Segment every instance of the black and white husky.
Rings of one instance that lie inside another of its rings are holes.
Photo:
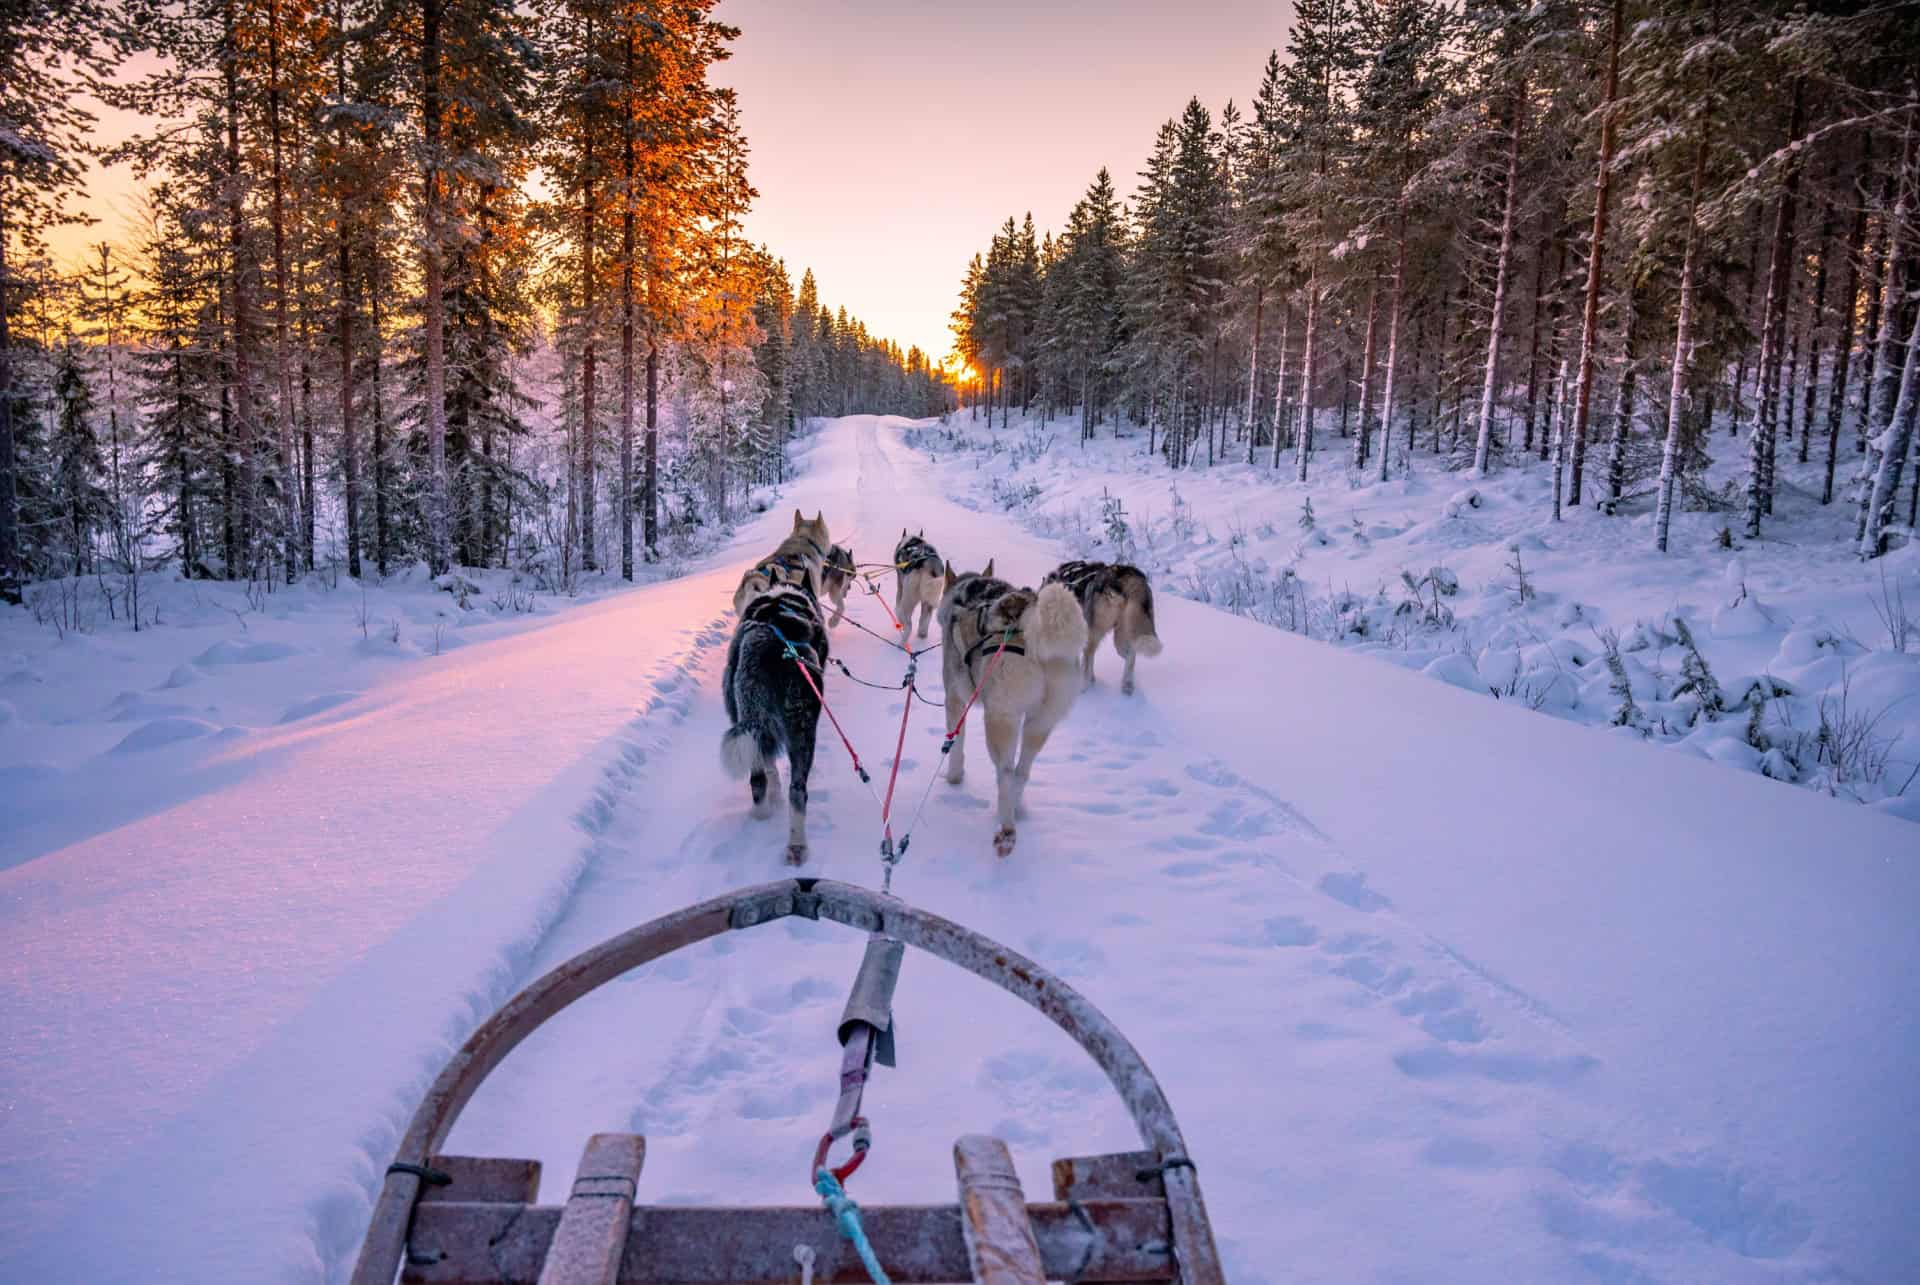
[[[917,636],[924,640],[944,589],[943,560],[931,544],[924,539],[924,530],[910,536],[903,527],[901,538],[894,552],[894,565],[897,575],[895,615],[903,631],[913,632],[912,612],[918,610],[920,614]]]
[[[1134,665],[1137,655],[1156,656],[1163,650],[1156,627],[1151,586],[1145,573],[1131,565],[1069,560],[1047,576],[1045,583],[1062,583],[1071,591],[1082,607],[1088,627],[1083,666],[1087,685],[1094,683],[1094,657],[1101,641],[1112,632],[1116,651],[1124,658],[1121,690],[1128,695],[1134,692]]]
[[[771,814],[771,796],[780,786],[775,754],[785,753],[789,767],[789,840],[786,857],[790,865],[804,864],[808,854],[805,826],[809,781],[822,702],[800,665],[805,664],[823,690],[830,643],[811,584],[803,579],[796,583],[768,585],[745,603],[728,655],[723,677],[724,708],[732,725],[723,737],[720,756],[730,775],[749,779],[755,817]]]
[[[960,575],[945,566],[940,610],[943,672],[949,727],[957,723],[976,684],[988,752],[995,768],[999,827],[994,837],[994,851],[1005,858],[1015,845],[1015,822],[1035,759],[1054,728],[1070,710],[1081,687],[1080,656],[1086,644],[1086,625],[1081,609],[1069,590],[1055,582],[1035,591],[994,578],[991,560],[983,572]],[[949,782],[958,783],[964,778],[964,728],[952,747],[947,768]]]

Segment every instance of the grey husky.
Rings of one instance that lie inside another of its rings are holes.
[[[944,569],[940,607],[944,687],[949,728],[957,724],[976,684],[989,756],[995,767],[999,828],[994,837],[994,851],[1003,858],[1013,851],[1016,836],[1015,823],[1034,761],[1055,726],[1066,716],[1083,684],[1078,670],[1088,631],[1081,608],[1068,589],[1056,582],[1034,591],[994,578],[991,560],[981,573],[957,574],[949,563]],[[964,779],[964,727],[950,751],[948,781],[958,783]]]
[[[805,829],[809,777],[814,757],[821,698],[800,666],[806,664],[823,690],[829,652],[828,637],[812,587],[804,577],[794,584],[776,583],[763,588],[746,602],[728,653],[723,679],[724,706],[731,724],[721,743],[722,762],[731,776],[749,778],[754,815],[763,818],[771,813],[770,795],[780,789],[775,754],[784,753],[789,765],[789,836],[786,859],[792,866],[805,863],[808,853]]]
[[[1087,685],[1094,683],[1094,657],[1101,641],[1110,633],[1124,662],[1121,690],[1128,695],[1134,693],[1134,665],[1137,655],[1156,656],[1163,650],[1156,627],[1151,586],[1145,573],[1131,565],[1069,560],[1047,576],[1045,583],[1063,583],[1074,595],[1083,609],[1088,628],[1083,665]]]
[[[822,594],[824,570],[830,542],[827,525],[821,513],[809,520],[796,508],[791,533],[772,553],[744,573],[732,599],[736,614],[742,614],[752,599],[773,586],[803,584],[816,601]]]
[[[910,537],[904,528],[894,553],[894,565],[897,575],[895,615],[903,632],[913,632],[913,612],[920,611],[917,638],[925,639],[944,587],[942,558],[924,538],[924,530]]]
[[[821,582],[823,596],[834,605],[833,613],[827,623],[830,628],[838,625],[844,615],[846,597],[850,586],[857,573],[853,550],[835,543],[830,548],[822,570]]]

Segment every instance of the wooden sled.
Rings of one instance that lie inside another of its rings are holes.
[[[964,1136],[954,1146],[958,1203],[938,1206],[861,1206],[866,1235],[893,1282],[980,1282],[984,1285],[1143,1281],[1225,1285],[1195,1172],[1170,1105],[1149,1069],[1121,1033],[1081,995],[1032,961],[978,934],[875,891],[806,877],[765,884],[717,897],[635,928],[570,960],[529,986],[477,1030],[440,1073],[413,1118],[382,1187],[352,1279],[355,1285],[498,1283],[513,1285],[740,1285],[800,1281],[808,1246],[816,1282],[864,1282],[868,1275],[828,1211],[818,1206],[752,1208],[641,1205],[636,1198],[646,1145],[637,1135],[599,1134],[588,1141],[566,1206],[537,1206],[538,1161],[447,1156],[438,1151],[478,1086],[528,1034],[584,995],[642,964],[712,937],[798,915],[896,939],[984,977],[1043,1013],[1078,1043],[1107,1074],[1140,1130],[1142,1151],[1054,1161],[1052,1202],[1028,1203],[1002,1141]]]

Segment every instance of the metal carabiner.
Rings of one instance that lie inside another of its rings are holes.
[[[862,1164],[871,1145],[872,1138],[870,1124],[864,1116],[854,1116],[847,1128],[837,1131],[831,1130],[824,1134],[816,1150],[808,1176],[810,1184],[820,1170],[826,1168],[829,1150],[838,1137],[851,1135],[852,1155],[843,1165],[827,1169],[842,1185]]]

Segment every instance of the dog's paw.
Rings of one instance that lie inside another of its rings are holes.
[[[993,844],[996,855],[1001,858],[1007,858],[1014,850],[1016,834],[1014,828],[1009,826],[1001,828],[994,836]]]
[[[808,848],[806,844],[791,844],[786,850],[786,864],[797,867],[805,864],[808,858]]]
[[[958,762],[954,762],[946,771],[946,780],[948,784],[957,786],[963,783],[965,774],[964,769]]]
[[[1124,681],[1121,685],[1120,689],[1122,694],[1130,696],[1135,693],[1135,685],[1130,681]]]

